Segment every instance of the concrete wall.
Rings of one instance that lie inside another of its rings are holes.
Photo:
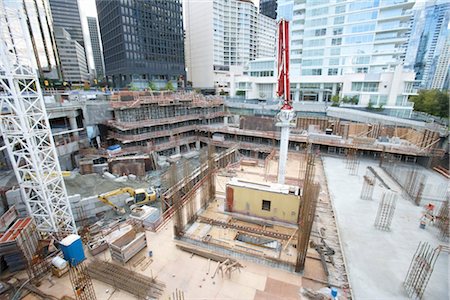
[[[112,111],[110,107],[110,103],[107,101],[102,102],[100,101],[92,101],[90,102],[86,102],[85,107],[83,110],[85,125],[86,126],[96,125],[112,119],[113,117]]]
[[[284,194],[241,187],[231,185],[227,185],[227,198],[225,208],[225,210],[230,211],[228,204],[231,204],[231,211],[257,217],[291,223],[297,223],[299,206],[300,200],[300,196],[296,196],[291,194]],[[264,210],[262,208],[262,203],[264,199],[270,201],[270,211]]]

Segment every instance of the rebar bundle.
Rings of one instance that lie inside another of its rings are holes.
[[[360,198],[364,200],[372,200],[374,188],[376,181],[376,179],[371,172],[367,169],[366,171],[366,175],[364,175],[363,180],[363,185],[361,193]]]
[[[69,273],[70,279],[76,299],[79,300],[95,300],[96,296],[90,275],[89,275],[84,262],[82,262],[75,266],[70,266]]]
[[[386,231],[390,231],[390,227],[394,214],[396,205],[397,195],[396,193],[389,191],[385,191],[383,194],[382,199],[380,203],[374,225],[377,229]]]
[[[114,288],[126,291],[134,295],[139,299],[158,299],[161,297],[162,293],[165,288],[165,284],[163,282],[127,269],[118,265],[102,261],[94,261],[89,264],[87,268],[89,275],[93,278],[113,286]]]
[[[440,239],[445,242],[448,242],[449,240],[449,200],[446,200],[446,201],[442,203],[438,214],[436,218],[436,225],[439,230],[440,235]]]
[[[434,266],[441,249],[440,247],[433,249],[429,244],[425,242],[424,243],[420,242],[418,247],[413,257],[408,271],[405,280],[403,284],[407,294],[412,299],[420,299],[422,298],[429,280],[433,271]]]
[[[310,235],[315,215],[316,205],[320,190],[320,185],[314,182],[315,164],[315,156],[310,149],[307,158],[307,164],[303,189],[303,194],[299,214],[299,227],[297,241],[297,256],[295,268],[295,272],[300,272],[304,270]]]

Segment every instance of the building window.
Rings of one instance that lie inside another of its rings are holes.
[[[271,201],[267,200],[262,200],[262,210],[270,211],[271,209]]]
[[[368,73],[368,69],[367,67],[364,67],[360,68],[356,68],[356,73]]]
[[[331,68],[329,69],[328,70],[328,75],[337,75],[338,73],[338,69],[336,68]]]
[[[335,10],[335,14],[337,14],[344,13],[346,9],[346,5],[339,5],[341,6],[336,6]]]
[[[343,24],[345,20],[345,17],[343,16],[339,16],[334,18],[334,23],[335,25],[339,24]]]
[[[316,29],[315,32],[315,36],[322,36],[326,35],[326,28],[321,28],[323,29]]]
[[[343,32],[343,28],[341,27],[337,27],[339,28],[334,28],[333,31],[333,35],[341,35]]]
[[[342,43],[342,38],[333,38],[332,41],[332,45],[341,45]]]
[[[365,92],[376,92],[378,91],[379,83],[377,82],[352,82],[352,91],[356,92],[360,91]]]

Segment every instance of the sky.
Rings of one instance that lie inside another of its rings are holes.
[[[89,32],[86,17],[97,17],[97,13],[96,9],[95,0],[78,0],[83,33],[86,46],[86,50],[88,63],[89,65],[89,69],[93,69],[94,65],[91,45],[89,36]]]

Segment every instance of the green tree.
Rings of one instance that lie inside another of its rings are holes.
[[[368,106],[365,108],[368,110],[373,110],[374,109],[373,102],[371,101],[369,101]]]
[[[165,90],[172,91],[176,90],[175,89],[171,81],[168,81],[165,87]]]
[[[348,96],[344,96],[342,100],[343,103],[346,104],[350,102],[350,98]]]
[[[359,97],[355,95],[350,98],[350,103],[356,105],[357,105],[359,101]]]
[[[153,91],[156,91],[157,89],[157,88],[154,82],[150,81],[148,84],[148,88]]]
[[[414,104],[414,110],[424,112],[436,116],[444,118],[449,118],[449,96],[448,92],[435,89],[432,90],[421,90],[417,96],[411,97],[411,100]]]
[[[332,96],[331,100],[332,104],[330,105],[335,106],[339,106],[340,100],[339,95],[335,94],[337,95]]]
[[[241,90],[237,90],[236,92],[236,96],[245,96],[245,91]]]
[[[131,91],[138,91],[139,89],[132,81],[129,85],[128,83],[128,89]]]

